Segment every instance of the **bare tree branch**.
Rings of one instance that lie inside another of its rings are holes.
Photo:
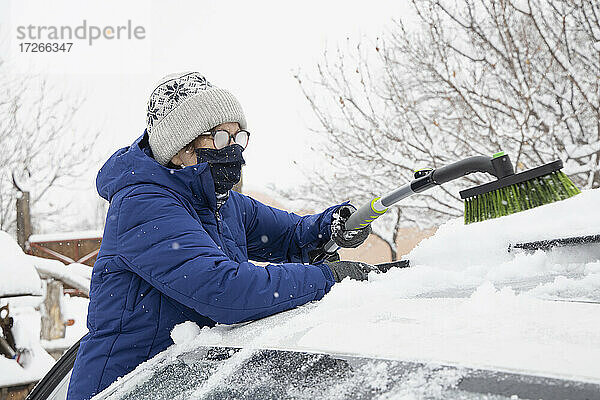
[[[600,3],[592,0],[413,0],[412,4],[420,23],[420,30],[408,33],[401,19],[374,41],[365,40],[324,56],[314,73],[298,74],[296,78],[320,126],[315,134],[326,167],[307,173],[308,182],[290,197],[301,195],[323,206],[334,201],[350,200],[360,203],[382,194],[410,180],[414,170],[423,167],[437,167],[474,154],[492,154],[501,149],[510,154],[517,170],[528,169],[561,157],[565,163],[565,170],[580,188],[600,187],[600,24]],[[489,177],[478,174],[404,201],[393,215],[398,217],[375,222],[374,229],[389,245],[394,246],[393,233],[402,225],[434,225],[462,214],[462,206],[457,194],[460,189],[488,181]]]
[[[85,100],[80,97],[66,96],[39,76],[19,76],[10,73],[0,59],[0,142],[0,211],[0,229],[11,232],[15,231],[15,200],[20,194],[11,182],[12,172],[29,171],[32,175],[28,178],[27,189],[31,193],[30,204],[33,214],[37,219],[61,216],[71,204],[68,198],[51,205],[46,201],[51,191],[66,187],[72,188],[83,175],[89,165],[95,165],[98,155],[92,150],[99,139],[99,132],[88,134],[74,130],[73,122]]]

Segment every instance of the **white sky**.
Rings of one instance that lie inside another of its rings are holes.
[[[45,1],[0,0],[1,55],[7,58],[13,71],[20,73],[39,73],[45,75],[61,89],[68,93],[81,93],[88,98],[77,121],[83,140],[90,129],[102,129],[103,145],[97,150],[104,160],[118,148],[129,144],[144,131],[146,101],[156,82],[166,74],[179,71],[196,70],[204,74],[213,84],[230,90],[241,101],[252,136],[250,144],[245,153],[244,185],[258,190],[270,183],[289,187],[301,180],[302,176],[292,161],[313,157],[318,163],[318,155],[308,155],[307,126],[313,126],[312,115],[293,76],[298,69],[310,71],[321,58],[325,48],[344,44],[346,37],[356,39],[364,35],[374,39],[394,17],[406,15],[409,11],[408,1],[376,0],[367,2],[350,0],[288,2],[280,1],[120,1]],[[69,54],[26,54],[18,52],[16,27],[20,25],[81,25],[84,18],[90,26],[124,25],[130,19],[134,25],[143,25],[146,31],[146,39],[141,41],[115,41],[99,40],[91,46],[77,41]],[[90,169],[90,189],[99,164]]]

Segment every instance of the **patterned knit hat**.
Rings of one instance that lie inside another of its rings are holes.
[[[187,72],[168,75],[162,78],[152,93],[148,102],[147,115],[147,130],[149,137],[149,143],[155,159],[162,165],[166,165],[174,155],[201,134],[222,123],[229,122],[238,122],[241,129],[246,129],[246,120],[241,106],[237,100],[230,92],[216,87],[209,83],[204,76],[197,72]]]

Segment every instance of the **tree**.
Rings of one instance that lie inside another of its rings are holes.
[[[48,201],[49,193],[70,187],[86,172],[85,166],[95,163],[94,145],[99,136],[99,132],[92,134],[76,131],[73,127],[73,120],[85,100],[81,98],[67,97],[41,77],[12,74],[0,59],[0,230],[14,232],[16,228],[15,202],[20,193],[13,184],[13,176],[17,177],[24,190],[30,191],[30,205],[37,219],[59,218],[71,203],[63,197],[52,203]]]
[[[600,125],[599,103],[600,97],[600,6],[594,0],[412,0],[413,7],[421,29],[409,31],[402,19],[394,21],[392,28],[374,41],[363,40],[331,55],[326,52],[315,74],[297,74],[297,79],[318,122],[315,148],[322,152],[328,167],[310,172],[311,180],[294,193],[294,197],[343,200],[350,199],[360,203],[389,191],[411,180],[414,170],[423,167],[437,167],[476,154],[490,155],[502,149],[510,155],[517,171],[531,168],[559,158],[565,162],[565,170],[580,188],[599,187]],[[463,214],[458,190],[485,182],[491,178],[476,174],[404,201],[385,222],[373,224],[394,248],[393,233],[403,224],[434,225]]]

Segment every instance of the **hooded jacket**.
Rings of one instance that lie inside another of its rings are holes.
[[[99,171],[96,182],[99,195],[110,202],[100,251],[93,268],[87,324],[89,332],[81,341],[68,390],[68,400],[88,399],[173,343],[169,333],[175,325],[188,320],[195,322],[201,327],[236,323],[260,318],[322,298],[335,282],[330,271],[325,265],[308,265],[308,252],[329,241],[331,217],[336,205],[322,213],[303,217],[267,206],[245,195],[231,191],[227,200],[218,210],[213,180],[207,163],[202,163],[181,169],[168,169],[153,159],[146,132],[131,145],[115,152]],[[262,267],[254,264],[248,260],[276,263]]]

